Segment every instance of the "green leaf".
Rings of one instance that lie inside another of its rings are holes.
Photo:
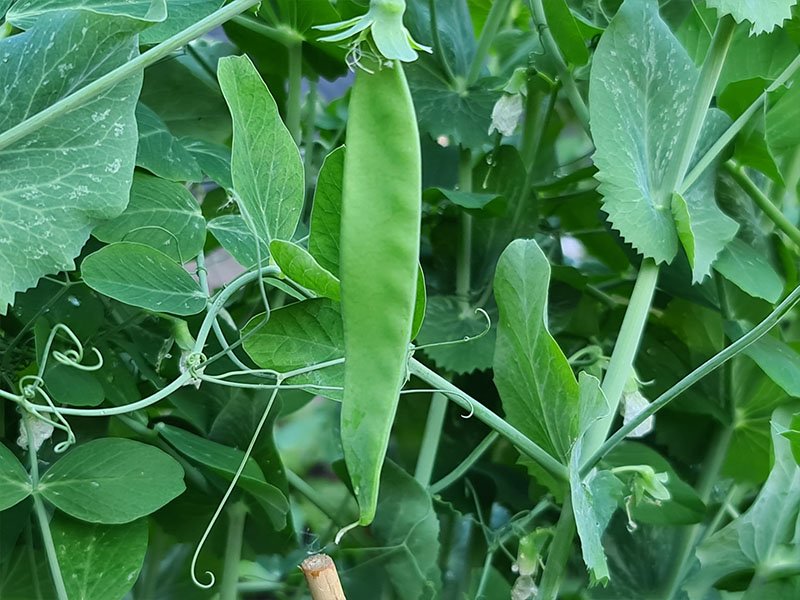
[[[775,26],[781,27],[785,20],[792,18],[791,8],[796,4],[798,0],[707,0],[708,7],[716,8],[719,15],[731,15],[738,24],[746,20],[752,24],[750,35],[772,32]]]
[[[312,365],[343,358],[344,346],[341,316],[338,305],[327,299],[311,299],[271,311],[268,320],[264,323],[264,315],[255,316],[242,331],[244,349],[257,365],[284,373]],[[291,385],[306,384],[329,387],[335,387],[341,389],[322,389],[309,387],[310,392],[334,399],[341,400],[343,381],[343,364],[336,364],[291,378],[285,382]]]
[[[231,480],[238,469],[244,456],[244,452],[204,438],[179,428],[160,422],[156,427],[157,431],[173,446],[184,455],[208,467],[227,481]],[[286,525],[286,515],[289,510],[288,500],[281,490],[266,481],[263,473],[252,457],[249,457],[238,481],[238,485],[257,499],[266,508],[274,526],[278,531]]]
[[[291,240],[296,228],[304,202],[304,174],[302,162],[298,149],[280,118],[275,102],[249,58],[243,56],[220,58],[218,69],[220,85],[230,108],[234,124],[234,133],[232,155],[232,170],[233,186],[242,212],[249,215],[257,235],[268,243],[275,239]]]
[[[437,564],[439,555],[439,523],[429,495],[411,476],[388,459],[383,467],[376,516],[370,527],[370,531],[375,541],[375,548],[355,549],[351,551],[362,557],[364,568],[374,569],[377,564],[384,565],[390,584],[400,598],[431,599],[440,597],[442,585],[442,575]]]
[[[222,145],[191,137],[183,137],[180,141],[183,147],[190,152],[203,172],[212,180],[226,190],[231,190],[233,186],[231,178],[231,154],[230,149]]]
[[[6,19],[20,29],[27,29],[33,26],[39,17],[49,13],[76,10],[82,10],[104,15],[120,17],[126,17],[152,23],[164,21],[167,17],[167,0],[126,0],[122,3],[118,0],[20,0],[14,4],[7,14]]]
[[[134,176],[130,201],[127,208],[121,215],[93,230],[93,236],[104,242],[135,241],[152,247],[172,257],[178,262],[186,262],[198,255],[205,241],[205,222],[197,202],[190,192],[183,185],[137,172]]]
[[[427,309],[427,293],[424,273],[420,264],[418,272],[415,302],[411,337],[410,341],[413,341],[419,334],[424,323],[425,316]]]
[[[800,143],[800,86],[794,85],[779,98],[769,109],[766,114],[766,139],[769,149],[775,154],[779,154],[796,149]]]
[[[280,240],[273,240],[270,244],[270,254],[272,258],[279,267],[284,275],[296,283],[322,297],[326,297],[338,302],[340,298],[340,286],[339,281],[335,276],[322,266],[303,248],[291,242]]]
[[[499,312],[499,318],[494,359],[494,380],[500,395],[508,421],[557,459],[566,461],[578,427],[579,401],[579,388],[566,357],[547,328],[547,299],[550,276],[550,263],[534,240],[516,240],[509,245],[499,259],[494,282],[494,290]],[[534,463],[526,461],[526,466]]]
[[[72,406],[92,407],[101,404],[105,398],[105,392],[99,380],[91,373],[62,364],[57,363],[47,369],[44,375],[44,380],[48,392],[55,402]]]
[[[205,308],[207,299],[189,273],[164,253],[145,245],[131,242],[116,242],[86,257],[81,266],[82,277],[89,287],[121,302],[156,312],[164,312],[179,315],[190,315],[199,313]]]
[[[579,66],[586,64],[589,59],[589,52],[573,15],[565,0],[544,0],[542,4],[548,26],[559,49],[563,54],[568,64]]]
[[[722,529],[712,535],[698,547],[697,552],[700,568],[689,580],[685,587],[692,599],[706,598],[708,590],[720,579],[731,574],[752,569],[759,573],[761,568],[769,568],[783,559],[796,554],[792,549],[796,543],[795,530],[800,504],[800,470],[792,455],[790,442],[781,435],[790,427],[791,412],[787,406],[774,411],[771,425],[774,456],[774,465],[767,480],[755,500],[746,511]]]
[[[480,211],[485,210],[487,214],[494,216],[502,216],[507,209],[505,200],[500,194],[492,193],[488,193],[466,192],[437,187],[426,190],[423,194],[423,201],[434,203],[441,198],[445,198],[455,205],[480,214]]]
[[[139,142],[136,161],[137,165],[160,177],[174,181],[185,181],[196,182],[201,180],[202,176],[199,165],[192,154],[171,133],[159,116],[144,104],[138,103],[136,111],[136,116],[139,134]]]
[[[673,183],[667,180],[673,162],[678,160],[680,131],[688,112],[698,72],[687,53],[660,17],[656,0],[637,1],[631,0],[624,3],[601,39],[594,57],[590,85],[590,102],[592,133],[597,149],[594,157],[604,201],[603,207],[615,229],[640,252],[658,262],[669,262],[676,256],[678,239],[672,212]]]
[[[458,374],[470,373],[477,370],[485,370],[491,368],[497,328],[491,328],[484,336],[468,341],[463,341],[465,337],[473,337],[485,332],[488,324],[486,317],[469,306],[465,308],[459,299],[453,296],[431,296],[428,300],[423,325],[418,336],[419,345],[434,344],[444,342],[457,342],[451,344],[430,347],[423,350],[440,369]]]
[[[135,102],[142,82],[140,76],[133,76],[0,152],[0,170],[4,186],[0,194],[0,313],[4,315],[15,293],[33,286],[42,275],[74,269],[74,260],[95,225],[119,214],[127,205],[136,148]],[[0,53],[4,58],[0,79],[0,89],[4,89],[3,110],[0,114],[0,131],[5,131],[133,58],[137,52],[135,34],[130,22],[82,12],[56,12],[41,16],[32,30],[0,40]],[[73,48],[75,38],[82,41]]]
[[[26,470],[13,453],[4,444],[0,443],[0,511],[8,509],[12,507],[30,495],[32,490],[30,479]]]
[[[767,258],[740,239],[734,239],[722,252],[713,267],[716,271],[749,295],[763,299],[771,303],[776,303],[780,298],[783,292],[784,283]]]
[[[193,25],[219,8],[224,0],[168,0],[168,12],[167,19],[143,31],[140,37],[140,43],[144,45],[151,45],[159,43],[178,33],[188,27]]]
[[[164,452],[152,446],[131,440],[119,438],[100,438],[76,447],[61,458],[43,475],[36,491],[59,509],[80,520],[96,523],[115,524],[127,523],[154,512],[184,492],[183,470],[177,462]]]
[[[138,577],[144,561],[148,543],[147,519],[140,519],[124,525],[105,525],[81,522],[57,513],[50,525],[59,566],[63,575],[68,597],[75,600],[121,600],[132,588]]]
[[[787,344],[776,337],[766,335],[746,347],[743,352],[757,364],[771,380],[779,386],[791,397],[800,398],[800,354]],[[726,329],[733,339],[738,339],[747,331],[738,323],[730,323]]]
[[[326,156],[320,170],[315,189],[310,224],[309,243],[309,251],[316,261],[333,274],[338,276],[339,266],[339,253],[343,174],[345,147],[341,146]]]
[[[269,259],[269,248],[263,240],[257,239],[247,226],[240,215],[225,215],[214,219],[208,222],[208,229],[220,243],[236,260],[241,265],[246,268],[252,267],[258,263],[258,256],[256,246],[258,242],[260,249],[260,256],[262,263]]]

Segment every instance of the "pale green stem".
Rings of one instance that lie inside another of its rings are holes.
[[[576,529],[575,521],[571,504],[571,498],[568,494],[565,499],[549,550],[547,560],[536,600],[553,600],[557,598],[560,586],[565,574],[567,561],[572,550],[572,544]]]
[[[262,20],[253,16],[240,14],[231,19],[234,23],[259,34],[280,44],[288,48],[292,44],[303,41],[303,36],[298,32],[283,27],[278,28],[268,24]],[[269,3],[264,2],[261,6],[267,6]]]
[[[35,443],[35,439],[31,430],[27,415],[23,414],[21,418],[26,431],[30,464],[30,476],[35,515],[41,532],[47,562],[53,581],[58,600],[68,600],[65,584],[58,560],[49,524],[49,518],[38,489],[39,481],[39,471],[38,458]]]
[[[485,453],[499,437],[499,432],[492,431],[476,447],[456,468],[444,477],[430,486],[429,490],[432,495],[438,494],[464,476],[470,469]]]
[[[464,210],[461,214],[461,241],[460,251],[457,257],[456,270],[456,292],[462,311],[468,312],[470,308],[470,300],[472,257],[472,231],[473,227],[472,216]],[[462,149],[459,165],[459,184],[458,189],[463,192],[468,193],[472,191],[472,171],[471,152],[466,149]]]
[[[590,133],[590,117],[588,108],[578,89],[577,85],[567,64],[553,36],[547,23],[542,0],[529,0],[535,26],[538,30],[544,49],[554,62],[558,75],[568,99],[576,116],[586,132]]]
[[[511,442],[519,451],[539,464],[549,472],[564,481],[568,481],[568,472],[566,467],[525,435],[489,409],[442,377],[412,357],[409,362],[409,372],[438,389],[450,399]]]
[[[737,183],[774,224],[779,229],[795,244],[800,248],[800,231],[767,196],[748,176],[743,167],[730,160],[723,165]]]
[[[319,493],[301,477],[287,468],[285,471],[287,482],[298,492],[307,499],[329,519],[333,523],[339,527],[344,525],[337,516],[339,508],[331,504],[326,497]]]
[[[478,78],[488,55],[489,50],[502,24],[508,13],[509,8],[511,4],[511,0],[495,0],[491,4],[490,9],[478,40],[478,44],[467,74],[467,86],[473,84]]]
[[[302,72],[303,50],[302,42],[298,42],[288,46],[288,90],[287,99],[286,122],[287,128],[291,134],[298,148],[301,144],[302,132],[301,122],[302,110]]]
[[[486,555],[479,583],[475,595],[475,600],[484,600],[486,588],[487,587],[495,553],[495,550],[490,550]]]
[[[432,397],[422,441],[417,461],[414,477],[422,487],[428,487],[430,483],[446,414],[448,402],[447,397],[436,391]]]
[[[237,15],[258,4],[260,0],[234,0],[213,13],[121,66],[117,68],[0,134],[0,149],[3,149],[27,136],[61,116],[85,104],[91,99],[115,85],[137,74],[145,68],[170,55],[173,51],[222,24]]]
[[[223,572],[220,585],[219,600],[236,600],[238,596],[237,591],[237,585],[239,577],[239,565],[241,558],[244,528],[247,514],[247,506],[240,501],[233,504],[227,509],[228,521],[228,529],[224,557]]]

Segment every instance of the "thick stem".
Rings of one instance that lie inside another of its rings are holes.
[[[566,467],[521,432],[509,424],[503,419],[439,375],[412,357],[409,362],[409,372],[438,389],[451,400],[469,412],[511,442],[519,451],[538,463],[549,472],[564,481],[568,481],[568,472]]]
[[[302,65],[303,55],[301,42],[296,42],[288,47],[288,88],[286,118],[286,125],[294,140],[299,148],[302,136],[301,120],[302,110]]]
[[[448,402],[447,397],[437,391],[433,394],[416,466],[414,477],[422,487],[428,487],[430,483],[446,414]]]
[[[85,104],[91,99],[115,85],[137,74],[145,68],[168,56],[177,49],[259,3],[260,0],[234,0],[213,13],[121,66],[117,68],[0,134],[0,150],[20,140],[59,117]]]
[[[46,509],[38,491],[39,477],[39,469],[37,451],[35,445],[35,440],[27,417],[24,413],[21,417],[28,441],[28,450],[30,462],[30,475],[35,516],[42,535],[46,558],[56,592],[58,600],[68,600],[67,594],[63,577],[59,564],[49,524],[49,519]]]
[[[239,566],[241,555],[244,529],[247,512],[246,506],[242,501],[232,504],[228,509],[228,527],[224,559],[223,572],[220,585],[220,600],[236,600],[238,596],[237,591],[237,585],[239,577]]]
[[[553,600],[557,598],[560,585],[563,579],[566,568],[566,564],[572,549],[572,543],[576,530],[575,522],[571,504],[571,497],[567,496],[563,505],[548,555],[536,600]]]
[[[512,0],[495,0],[492,4],[479,37],[478,44],[467,75],[467,85],[469,86],[477,80],[487,57],[490,48],[507,14]]]
[[[743,167],[730,160],[724,164],[724,167],[737,183],[773,223],[780,230],[795,244],[800,248],[800,231],[764,193],[748,176]]]

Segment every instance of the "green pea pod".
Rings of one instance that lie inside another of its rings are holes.
[[[341,433],[345,459],[360,509],[360,524],[367,525],[374,519],[380,474],[401,389],[406,377],[407,357],[412,330],[417,285],[421,207],[421,164],[418,129],[410,92],[400,62],[395,62],[372,73],[361,71],[357,73],[350,101],[344,166],[340,258],[341,298],[345,353],[344,393],[341,416]]]

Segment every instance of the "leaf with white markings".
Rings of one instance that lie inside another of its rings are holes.
[[[125,0],[121,2],[117,0],[21,0],[16,2],[8,13],[6,19],[17,27],[27,29],[34,25],[38,17],[49,13],[73,10],[82,10],[104,15],[119,17],[125,17],[152,23],[164,21],[167,17],[167,0]]]
[[[134,112],[142,76],[130,77],[19,141],[0,150],[0,176],[4,183],[0,195],[0,314],[4,314],[15,293],[33,286],[42,275],[74,269],[74,259],[96,225],[121,213],[127,204],[134,164],[137,139]],[[114,19],[80,11],[50,13],[37,19],[36,26],[29,31],[0,41],[0,53],[4,56],[0,79],[1,96],[0,131],[5,131],[134,57],[137,51],[135,21]]]
[[[258,263],[258,251],[260,251],[260,258],[262,262],[267,261],[269,257],[269,248],[263,240],[257,239],[247,226],[243,219],[240,215],[225,215],[211,220],[208,224],[208,229],[220,243],[236,260],[239,264],[246,268],[252,267]]]

